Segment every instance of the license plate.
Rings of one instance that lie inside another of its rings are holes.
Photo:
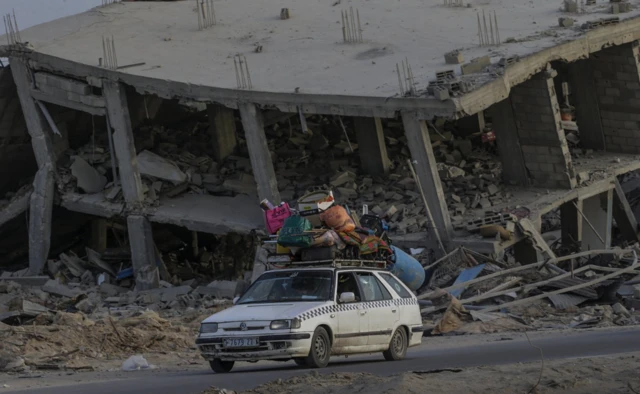
[[[231,339],[224,339],[224,347],[229,348],[255,347],[259,345],[258,338],[233,338]]]

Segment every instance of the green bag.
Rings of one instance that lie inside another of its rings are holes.
[[[277,243],[284,247],[299,247],[306,248],[311,246],[314,240],[312,234],[306,234],[303,232],[312,230],[313,227],[309,220],[300,216],[292,216],[285,219],[283,226],[279,234]]]

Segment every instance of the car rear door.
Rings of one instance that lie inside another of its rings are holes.
[[[373,272],[357,272],[356,275],[363,295],[364,305],[368,319],[368,345],[385,345],[389,344],[393,330],[397,324],[400,314],[397,306],[393,301],[393,296],[374,274]]]

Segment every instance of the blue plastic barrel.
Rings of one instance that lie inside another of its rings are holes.
[[[392,258],[393,263],[387,266],[388,270],[392,273],[413,291],[417,290],[423,283],[425,279],[425,272],[423,266],[414,258],[402,250],[392,245],[391,248],[393,250],[394,254]]]

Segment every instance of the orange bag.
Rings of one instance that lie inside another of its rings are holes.
[[[355,223],[349,215],[344,207],[337,205],[335,205],[324,212],[320,214],[320,219],[329,227],[333,229],[338,232],[350,232],[354,230],[356,226]]]

